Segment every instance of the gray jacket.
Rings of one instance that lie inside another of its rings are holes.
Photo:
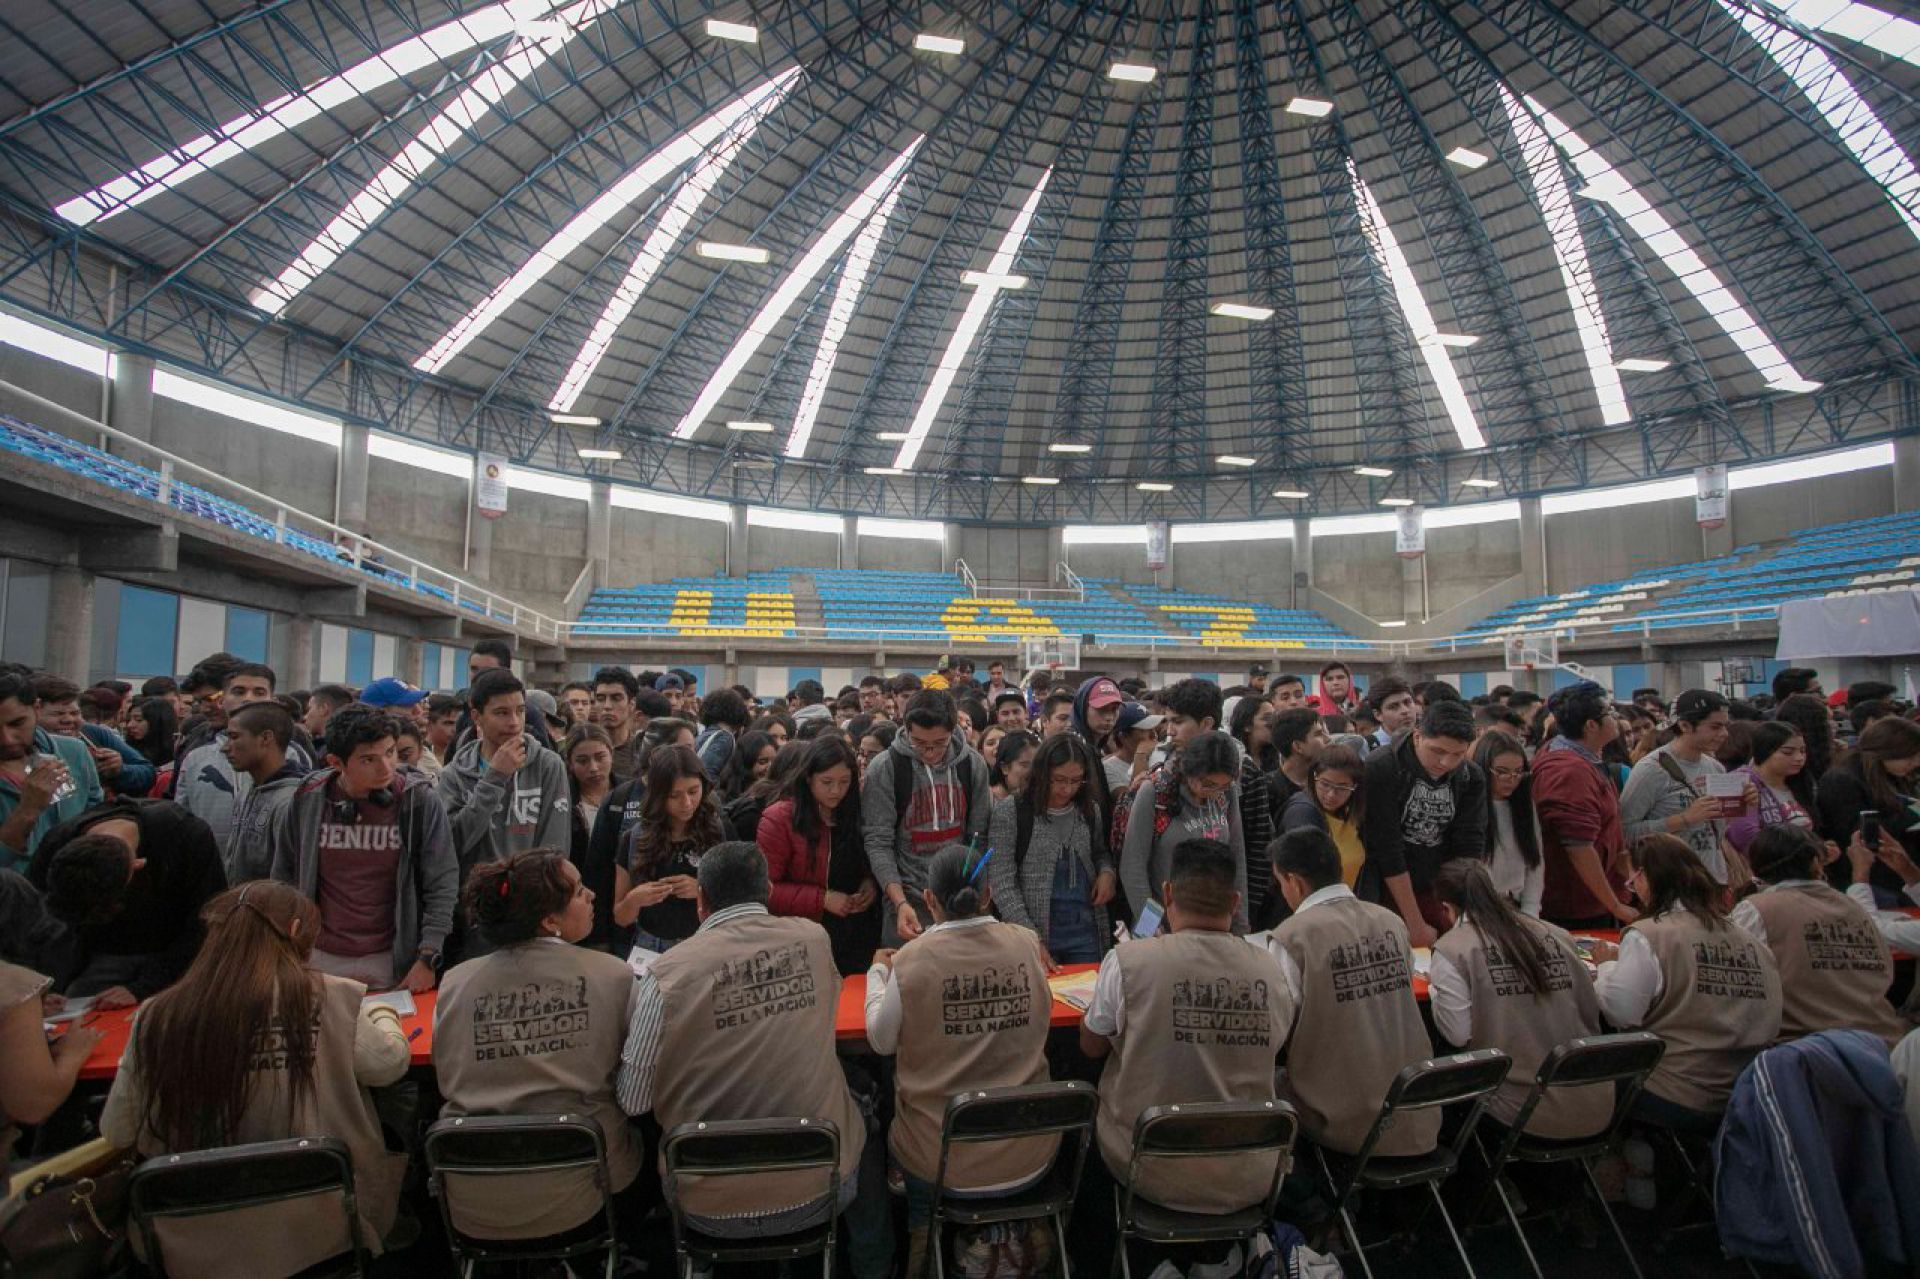
[[[232,817],[231,838],[222,849],[222,861],[230,885],[270,877],[272,868],[271,831],[301,781],[310,772],[289,757],[281,770],[265,782],[249,786],[236,805]]]
[[[570,849],[571,843],[571,794],[566,767],[559,755],[525,734],[526,758],[510,782],[481,758],[481,743],[477,735],[461,745],[434,781],[447,815],[463,877],[475,864],[538,848]]]
[[[396,879],[393,956],[395,981],[400,981],[423,948],[441,952],[452,927],[461,877],[449,837],[446,812],[433,788],[411,773],[401,772],[393,784],[402,844]],[[317,901],[319,831],[328,800],[327,785],[337,772],[329,767],[297,781],[270,829],[272,879],[290,884]]]
[[[206,822],[213,832],[224,860],[231,861],[236,812],[253,784],[249,775],[237,772],[223,753],[228,734],[223,730],[213,740],[195,748],[176,764],[175,800],[184,809]],[[296,741],[288,745],[287,761],[305,772],[313,769],[313,759]]]
[[[986,836],[993,801],[986,764],[956,730],[944,761],[930,768],[916,757],[905,730],[900,731],[889,750],[871,761],[862,783],[860,806],[866,852],[876,880],[883,892],[889,884],[899,883],[913,902],[927,882],[927,867],[931,854],[947,840],[933,837],[941,832],[960,843]],[[908,814],[904,817],[896,811],[895,771],[902,768],[913,770]],[[961,761],[971,756],[972,793],[963,792]]]
[[[994,802],[987,843],[994,851],[988,870],[994,907],[1004,921],[1035,930],[1043,944],[1048,943],[1055,868],[1062,854],[1074,856],[1091,894],[1092,881],[1101,873],[1114,870],[1109,861],[1093,848],[1092,833],[1078,810],[1058,818],[1042,812],[1035,815],[1024,860],[1018,860],[1018,796],[1010,795]],[[1106,906],[1093,907],[1096,935],[1104,942],[1111,930]]]

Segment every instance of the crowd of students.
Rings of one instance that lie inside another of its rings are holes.
[[[393,1238],[408,1140],[380,1099],[407,1069],[407,1044],[390,1009],[359,1002],[365,990],[439,990],[432,1057],[444,1115],[585,1112],[605,1133],[624,1231],[659,1203],[645,1147],[690,1119],[817,1116],[839,1130],[853,1270],[876,1279],[893,1267],[887,1164],[903,1176],[912,1263],[921,1261],[945,1098],[958,1090],[1047,1079],[1048,972],[1064,964],[1099,965],[1077,1061],[1100,1078],[1098,1145],[1108,1176],[1124,1176],[1135,1117],[1166,1102],[1285,1097],[1301,1114],[1304,1140],[1352,1154],[1399,1070],[1444,1045],[1505,1050],[1516,1065],[1491,1114],[1509,1122],[1552,1046],[1609,1027],[1653,1030],[1669,1047],[1638,1106],[1645,1121],[1711,1133],[1747,1060],[1770,1042],[1835,1026],[1868,1030],[1898,1051],[1909,1027],[1887,998],[1894,946],[1920,945],[1920,924],[1885,908],[1920,899],[1920,725],[1890,686],[1857,684],[1828,699],[1810,670],[1782,671],[1770,699],[1640,690],[1629,707],[1584,680],[1542,697],[1505,688],[1468,700],[1447,684],[1377,676],[1364,691],[1337,661],[1306,681],[1254,667],[1243,686],[1033,673],[1014,685],[1002,663],[864,680],[832,697],[811,679],[768,707],[743,688],[702,689],[692,672],[607,669],[550,693],[522,683],[503,642],[476,644],[464,695],[430,694],[393,679],[282,695],[271,668],[216,654],[182,678],[83,688],[50,673],[0,668],[0,1123],[42,1122],[68,1095],[97,1035],[83,1024],[48,1042],[42,1010],[85,996],[99,1009],[141,1005],[100,1126],[114,1143],[154,1154],[287,1135],[340,1135],[352,1150],[370,1238]],[[580,1227],[598,1206],[589,1185],[520,1184],[456,1224],[478,1235],[558,1234]],[[1259,1200],[1273,1167],[1239,1157],[1204,1170],[1147,1167],[1140,1191],[1175,1208],[1226,1211]],[[716,1229],[772,1233],[805,1223],[797,1187],[688,1191],[682,1209]],[[998,1194],[1041,1175],[1053,1146],[1041,1138],[978,1152],[948,1169],[955,1185]],[[318,1259],[279,1239],[271,1261],[186,1232],[169,1244],[215,1273],[289,1272]],[[867,1043],[889,1066],[836,1056],[833,1017],[841,979],[865,973]],[[1589,1090],[1539,1108],[1528,1131],[1554,1138],[1593,1134],[1612,1104]],[[1438,1117],[1394,1125],[1383,1154],[1431,1150]],[[1431,947],[1431,1036],[1413,994],[1414,949]],[[1843,965],[1809,954],[1811,935],[1848,953]],[[1616,946],[1571,934],[1625,928]]]

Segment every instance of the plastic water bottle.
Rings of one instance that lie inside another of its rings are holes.
[[[1656,1185],[1654,1177],[1655,1155],[1650,1143],[1634,1137],[1623,1144],[1622,1154],[1627,1166],[1625,1189],[1627,1204],[1636,1210],[1651,1211],[1656,1205]]]

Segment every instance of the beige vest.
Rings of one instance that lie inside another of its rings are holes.
[[[1532,1089],[1541,1064],[1554,1047],[1569,1040],[1601,1032],[1598,1005],[1592,979],[1567,933],[1555,926],[1524,916],[1516,916],[1531,937],[1548,972],[1545,991],[1531,991],[1518,969],[1468,921],[1453,928],[1436,943],[1435,952],[1446,957],[1467,980],[1471,996],[1471,1049],[1499,1049],[1514,1059],[1510,1074],[1489,1104],[1489,1114],[1509,1126]],[[1551,1089],[1531,1114],[1526,1131],[1536,1137],[1560,1139],[1587,1137],[1602,1131],[1612,1114],[1614,1089],[1611,1084]]]
[[[1289,1017],[1283,981],[1273,958],[1230,933],[1183,931],[1124,944],[1117,950],[1125,1008],[1123,1027],[1099,1085],[1098,1143],[1115,1180],[1126,1180],[1137,1118],[1150,1107],[1186,1103],[1273,1099],[1274,1067]],[[1147,1199],[1183,1212],[1229,1212],[1261,1202],[1271,1184],[1275,1160],[1262,1155],[1143,1160],[1135,1189]]]
[[[1894,975],[1890,949],[1864,908],[1823,882],[1770,888],[1748,899],[1764,922],[1768,945],[1778,966],[1783,998],[1781,1038],[1791,1039],[1825,1029],[1853,1028],[1881,1036],[1891,1049],[1909,1029],[1886,996]]]
[[[394,1219],[406,1155],[387,1151],[371,1096],[354,1077],[354,1043],[364,986],[351,980],[315,973],[322,986],[312,1094],[288,1123],[288,1076],[283,1063],[273,1061],[274,1044],[263,1043],[235,1144],[299,1137],[330,1136],[345,1142],[351,1154],[363,1239],[376,1254]],[[209,1219],[174,1218],[156,1228],[169,1273],[217,1279],[283,1279],[349,1248],[336,1195],[249,1209]],[[144,1128],[136,1147],[144,1155],[169,1153],[168,1147]],[[136,1061],[132,1085],[144,1099],[145,1081]],[[131,1047],[119,1079],[127,1080]]]
[[[1773,956],[1756,939],[1727,923],[1714,929],[1690,911],[1676,910],[1629,926],[1650,944],[1662,974],[1663,988],[1647,1012],[1642,1028],[1662,1036],[1668,1048],[1646,1084],[1649,1091],[1667,1100],[1705,1112],[1717,1112],[1725,1108],[1738,1075],[1756,1053],[1774,1041],[1780,1029],[1782,1004],[1781,983]]]
[[[996,921],[931,931],[901,948],[893,962],[902,1011],[896,1073],[896,1109],[888,1140],[895,1157],[910,1174],[930,1182],[938,1175],[941,1127],[949,1097],[968,1089],[1043,1082],[1049,1078],[1045,1052],[1051,1009],[1045,957],[1032,930]],[[1054,1157],[1057,1136],[1001,1143],[956,1145],[950,1156],[948,1184],[969,1189],[1003,1187],[1042,1172]]]
[[[625,1190],[639,1170],[644,1152],[613,1093],[627,1031],[634,978],[627,964],[614,956],[554,941],[540,940],[509,947],[458,965],[445,975],[437,1004],[432,1056],[446,1116],[575,1113],[593,1118],[602,1129],[612,1190]],[[458,1179],[451,1202],[456,1228],[480,1238],[534,1238],[570,1230],[598,1211],[598,1196],[591,1171]]]
[[[1296,913],[1272,932],[1270,945],[1286,949],[1300,973],[1299,1006],[1289,1044],[1282,1092],[1300,1113],[1304,1135],[1340,1153],[1357,1153],[1377,1117],[1391,1082],[1405,1066],[1431,1057],[1432,1047],[1411,988],[1412,959],[1404,924],[1396,913],[1354,898],[1336,898]],[[1440,1121],[1438,1110],[1425,1110],[1397,1118],[1381,1137],[1375,1153],[1398,1156],[1427,1153],[1435,1147]]]
[[[51,983],[51,979],[24,967],[0,962],[0,1020],[19,1006],[31,1000],[37,1004]],[[0,1196],[8,1193],[8,1168],[19,1133],[18,1126],[0,1110]]]
[[[840,983],[827,936],[819,924],[803,918],[748,914],[697,933],[654,961],[651,971],[665,1000],[664,1022],[654,1083],[654,1112],[665,1134],[684,1122],[803,1117],[831,1121],[839,1130],[841,1183],[851,1180],[859,1164],[865,1131],[838,1064],[834,1026]],[[765,1213],[805,1203],[825,1192],[824,1179],[802,1174],[776,1174],[763,1178],[682,1182],[682,1201],[687,1211],[707,1217]]]

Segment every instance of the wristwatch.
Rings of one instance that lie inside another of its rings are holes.
[[[425,964],[436,973],[441,970],[442,954],[438,949],[423,946],[416,952],[416,960]]]

